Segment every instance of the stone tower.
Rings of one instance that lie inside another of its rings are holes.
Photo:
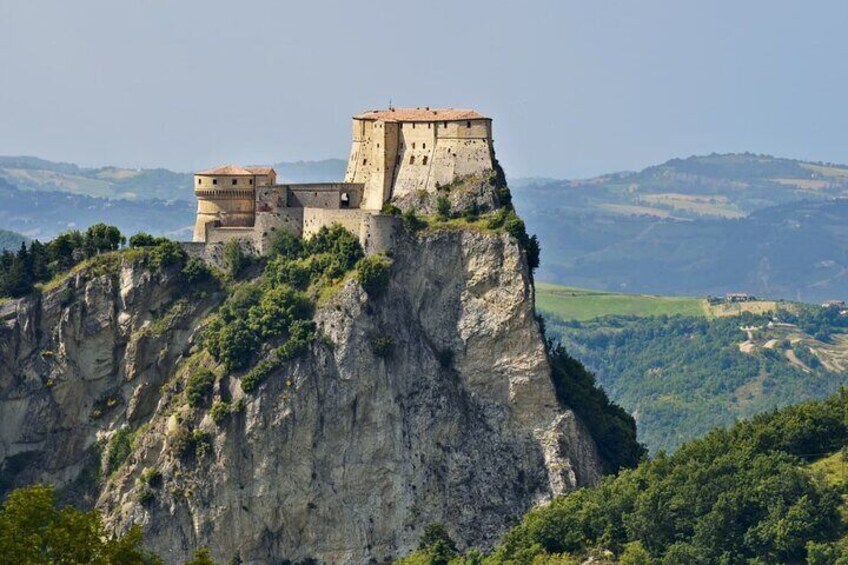
[[[362,209],[379,210],[391,197],[421,190],[431,192],[436,190],[436,186],[448,184],[458,177],[492,170],[494,166],[491,119],[473,110],[425,107],[367,111],[353,117],[353,141],[344,182],[365,184]]]
[[[198,172],[194,176],[194,189],[198,204],[193,240],[199,242],[206,241],[206,224],[223,227],[249,227],[254,225],[255,217],[255,203],[256,187],[270,185],[276,183],[276,172],[270,168],[246,168],[230,165]]]

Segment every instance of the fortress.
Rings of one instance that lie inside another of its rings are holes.
[[[354,116],[352,123],[352,145],[343,183],[277,184],[275,170],[271,168],[246,168],[230,165],[199,172],[194,175],[194,188],[198,206],[193,241],[210,244],[221,243],[234,239],[241,240],[259,254],[265,253],[269,246],[269,237],[277,230],[284,230],[299,237],[309,237],[323,226],[339,224],[358,236],[366,251],[384,248],[395,223],[395,218],[381,213],[384,204],[395,198],[422,191],[430,193],[460,177],[490,171],[495,167],[490,119],[473,110],[431,108],[427,107],[368,111]]]

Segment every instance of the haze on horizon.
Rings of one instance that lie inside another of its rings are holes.
[[[496,149],[510,176],[578,177],[647,166],[674,157],[713,152],[748,151],[816,160],[848,162],[848,114],[845,110],[848,4],[839,0],[801,0],[685,2],[666,0],[587,2],[574,1],[484,2],[279,2],[251,0],[238,3],[153,0],[133,3],[93,0],[75,2],[6,0],[0,6],[0,154],[37,156],[92,166],[164,167],[184,171],[226,162],[255,163],[346,157],[350,135],[349,117],[357,111],[393,105],[473,107],[493,117]]]

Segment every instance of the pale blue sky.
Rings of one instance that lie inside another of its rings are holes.
[[[496,149],[509,175],[573,177],[647,166],[679,155],[746,150],[827,161],[848,162],[848,3],[844,0],[741,0],[421,1],[300,2],[180,0],[0,0],[0,154],[27,154],[88,165],[161,166],[183,171],[225,162],[254,163],[347,156],[351,114],[388,104],[474,107],[493,117]]]

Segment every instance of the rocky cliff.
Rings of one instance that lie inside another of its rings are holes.
[[[64,488],[66,498],[100,507],[117,530],[136,522],[144,526],[148,546],[170,563],[178,563],[198,547],[209,546],[218,560],[262,564],[311,558],[328,563],[383,562],[413,549],[424,526],[440,521],[462,546],[488,547],[531,506],[555,494],[598,482],[603,468],[594,441],[581,421],[557,401],[544,341],[533,311],[533,288],[524,253],[512,236],[487,231],[445,228],[401,236],[393,253],[390,284],[380,297],[369,296],[350,276],[322,299],[314,315],[318,336],[305,355],[274,369],[257,389],[245,394],[238,371],[217,378],[209,402],[192,405],[186,401],[186,379],[196,367],[215,364],[199,345],[203,320],[227,295],[215,283],[188,289],[175,269],[154,270],[124,254],[108,269],[87,267],[40,296],[0,305],[0,432],[1,488],[44,479]]]

